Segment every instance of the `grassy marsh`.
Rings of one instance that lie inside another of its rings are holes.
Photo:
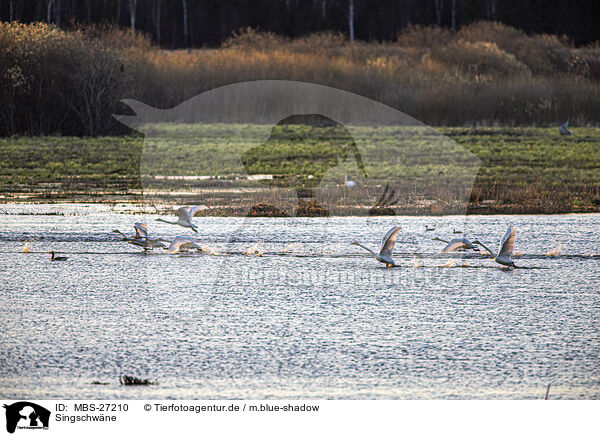
[[[559,213],[600,211],[600,130],[591,128],[574,128],[572,136],[560,136],[557,128],[439,128],[440,132],[482,160],[470,196],[469,210],[474,213]],[[142,172],[148,167],[143,161],[148,152],[141,137],[108,137],[86,138],[58,137],[13,137],[0,139],[0,191],[4,202],[28,200],[35,201],[93,201],[114,202],[142,200]],[[297,190],[300,196],[311,188],[311,177],[322,175],[331,163],[337,146],[335,141],[322,140],[310,143],[303,140],[310,126],[299,125],[288,128],[288,135],[270,138],[266,149],[245,169],[248,175],[272,174],[276,177],[272,180],[258,180],[242,176],[239,157],[249,150],[259,150],[260,143],[252,133],[263,126],[228,126],[205,125],[179,128],[177,140],[167,148],[159,144],[152,154],[155,165],[161,165],[169,175],[175,167],[179,176],[210,176],[173,181],[171,186],[197,194],[186,197],[186,202],[202,201],[209,190],[226,187],[231,190],[266,190],[277,187],[280,180],[287,177],[286,187]],[[427,150],[427,137],[415,139],[423,147],[420,153],[410,153],[411,147],[402,150],[402,159],[386,159],[378,170],[382,184],[387,176],[410,181],[416,193],[431,194],[431,186],[419,186],[434,177],[439,178],[441,184],[464,177],[468,182],[469,172],[461,173],[461,162],[454,162],[445,167],[442,157],[432,163],[430,153],[426,153],[427,159],[421,161],[423,149]],[[395,135],[394,126],[372,130],[365,128],[360,133],[371,140],[363,143],[357,140],[368,173],[370,157],[383,150],[393,150],[393,143],[385,145]],[[409,197],[397,206],[397,213],[453,213],[448,208],[428,209],[412,207]],[[220,214],[236,214],[235,203],[241,199],[220,195]],[[334,179],[343,181],[343,168],[333,172]],[[279,156],[284,165],[273,166],[274,155]],[[444,181],[445,171],[451,171],[452,177]],[[171,182],[164,180],[161,186],[168,187]],[[197,153],[198,146],[205,152]]]

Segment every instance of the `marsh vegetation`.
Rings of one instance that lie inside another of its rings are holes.
[[[124,113],[127,109],[118,102],[123,98],[137,99],[155,107],[168,108],[210,89],[243,81],[266,79],[296,80],[331,86],[366,96],[393,107],[431,125],[555,125],[569,118],[574,126],[596,125],[600,119],[600,49],[597,44],[576,48],[566,39],[550,35],[530,35],[499,23],[481,22],[462,27],[457,33],[442,28],[413,26],[404,30],[394,42],[349,42],[341,34],[323,33],[292,39],[265,32],[246,30],[234,34],[217,49],[161,50],[146,37],[110,27],[94,26],[67,31],[43,24],[0,23],[0,97],[3,103],[0,112],[0,135],[29,134],[94,135],[122,134],[128,131],[111,117],[111,113]]]
[[[600,212],[599,130],[592,128],[575,128],[573,136],[561,136],[556,128],[440,128],[440,132],[482,160],[470,197],[469,211],[480,213],[541,213]],[[177,170],[173,175],[184,179],[160,180],[162,187],[173,186],[196,194],[197,199],[190,195],[183,201],[206,200],[206,192],[218,186],[227,188],[220,196],[220,204],[210,214],[238,214],[235,205],[243,201],[243,193],[249,189],[275,189],[284,179],[288,188],[297,190],[302,198],[305,190],[314,188],[312,175],[321,175],[330,163],[339,139],[323,137],[317,144],[301,145],[294,138],[305,137],[313,127],[301,125],[289,126],[270,139],[264,148],[255,148],[247,155],[249,164],[244,173],[240,172],[239,158],[254,145],[246,138],[226,134],[231,128],[215,125],[188,126],[172,125],[184,138],[175,146],[156,146],[152,153],[159,170]],[[0,140],[1,189],[4,201],[17,201],[24,196],[32,200],[51,200],[142,201],[142,180],[140,166],[144,148],[143,137],[110,137],[88,138],[62,137],[13,137]],[[385,177],[408,180],[416,192],[425,192],[429,188],[422,185],[434,176],[445,183],[444,175],[450,168],[442,164],[432,165],[427,154],[415,154],[409,163],[393,160],[384,163],[380,170],[381,187],[385,186]],[[365,162],[366,172],[370,173],[370,156],[376,156],[381,147],[395,136],[395,127],[364,128],[359,132],[372,140],[359,144]],[[395,213],[453,213],[446,208],[399,203]],[[344,185],[344,169],[338,169],[332,177]],[[414,138],[415,147],[428,142],[425,136]],[[274,176],[272,180],[261,180],[248,174]],[[206,159],[207,154],[229,156],[232,158]],[[237,127],[249,132],[260,127],[247,125]],[[273,154],[276,150],[282,164],[274,165]],[[458,176],[455,165],[451,167],[453,180]],[[352,207],[337,213],[353,214]],[[256,156],[257,150],[265,153]]]

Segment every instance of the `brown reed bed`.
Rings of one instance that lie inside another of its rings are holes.
[[[600,120],[600,46],[575,47],[563,38],[547,35],[529,35],[500,23],[482,22],[463,27],[458,33],[432,27],[409,27],[392,43],[349,42],[337,34],[315,34],[293,40],[272,34],[246,30],[234,35],[217,50],[161,51],[142,36],[109,27],[92,26],[66,31],[43,24],[0,23],[0,60],[2,79],[0,83],[0,135],[29,134],[95,135],[120,134],[128,131],[110,116],[127,110],[117,102],[122,98],[133,98],[159,108],[172,107],[193,96],[216,87],[247,80],[276,79],[304,81],[337,87],[383,102],[431,125],[554,125],[569,118],[575,126],[597,125]]]

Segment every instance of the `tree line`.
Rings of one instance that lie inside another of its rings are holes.
[[[369,41],[393,41],[409,24],[436,25],[454,29],[479,20],[498,21],[528,32],[567,35],[575,44],[583,45],[600,39],[597,20],[600,15],[600,3],[596,0],[557,0],[551,2],[540,0],[380,0],[170,0],[0,0],[0,19],[4,21],[19,21],[25,23],[41,21],[63,28],[78,26],[82,24],[110,23],[149,35],[153,42],[165,48],[182,48],[218,46],[237,29],[251,27],[291,37],[324,31],[340,32],[351,40],[358,39]]]

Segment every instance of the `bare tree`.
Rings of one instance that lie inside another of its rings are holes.
[[[438,27],[441,27],[442,21],[442,16],[444,4],[444,0],[434,0],[435,11],[436,15],[436,20]]]
[[[354,40],[354,20],[355,16],[354,5],[354,0],[349,0],[348,16],[349,26],[349,38],[352,43]]]
[[[492,21],[495,20],[496,12],[496,0],[488,0],[488,16]]]
[[[321,0],[321,12],[323,20],[327,19],[326,18],[327,0]]]
[[[56,0],[55,15],[55,23],[57,27],[60,27],[61,23],[61,0]]]
[[[88,58],[78,67],[69,72],[69,82],[72,88],[58,91],[62,96],[64,101],[75,115],[87,133],[95,136],[105,132],[112,121],[107,115],[123,90],[123,83],[120,79],[122,60],[111,48],[104,46],[97,46],[87,52]]]
[[[452,0],[451,5],[451,27],[453,31],[456,31],[456,0]]]
[[[12,22],[16,20],[17,21],[21,19],[23,6],[23,0],[10,0],[9,5],[9,21]]]
[[[87,23],[91,23],[92,21],[92,6],[91,4],[92,0],[85,0],[86,6],[86,17]]]
[[[136,14],[137,0],[129,0],[130,20],[131,31],[133,35],[135,32]]]
[[[155,23],[156,41],[160,46],[161,36],[161,0],[155,0],[154,11]]]
[[[55,0],[48,0],[46,1],[47,7],[47,24],[50,24],[51,22],[51,13],[53,4]]]
[[[188,44],[188,15],[187,0],[182,0],[183,12],[183,22],[184,40],[184,44],[187,48]]]
[[[121,16],[121,0],[117,0],[117,4],[116,19],[116,24],[118,27],[120,22]]]

